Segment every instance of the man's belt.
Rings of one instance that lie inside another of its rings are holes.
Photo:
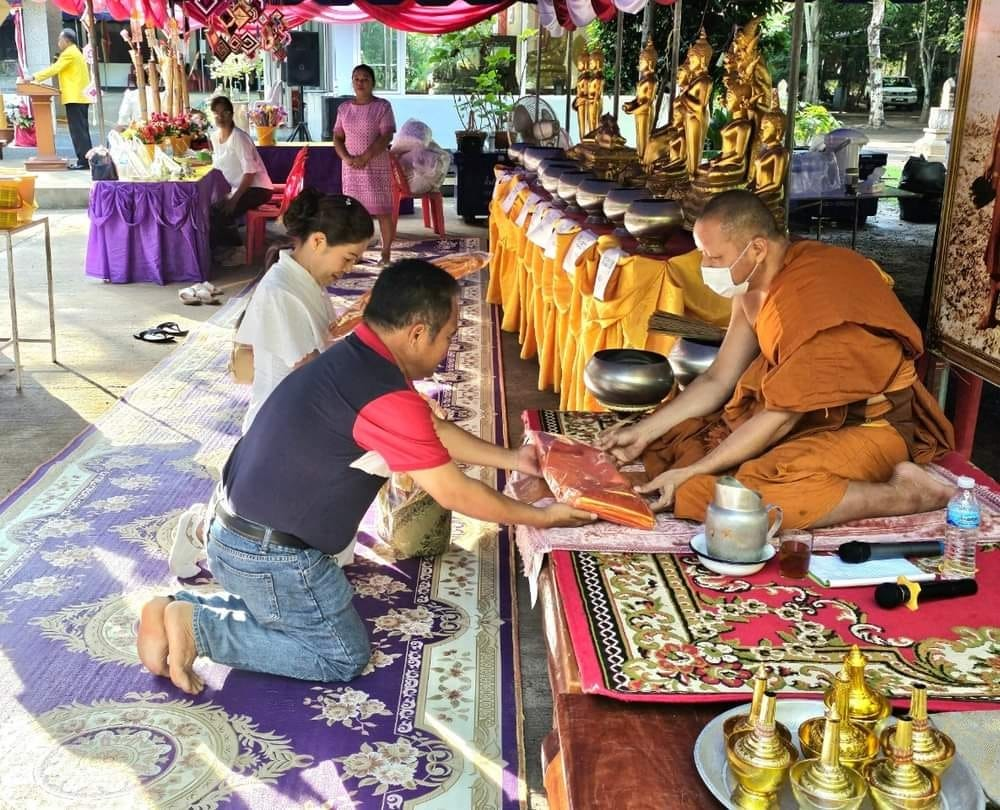
[[[249,520],[232,513],[221,498],[216,502],[215,517],[225,527],[247,538],[261,542],[266,542],[280,546],[297,549],[309,548],[309,545],[294,535],[282,532]]]

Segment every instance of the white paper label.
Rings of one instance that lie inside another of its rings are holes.
[[[492,196],[494,200],[498,199],[500,196],[502,186],[515,176],[513,172],[503,172],[496,180],[494,187]]]
[[[517,199],[520,192],[527,187],[527,183],[522,181],[517,183],[502,202],[501,207],[504,213],[509,213]]]
[[[625,252],[618,248],[609,248],[600,258],[594,284],[593,297],[600,301],[604,301],[604,297],[607,287],[620,260],[626,256]]]
[[[592,246],[596,243],[598,239],[597,235],[588,230],[582,230],[574,239],[566,253],[563,264],[563,270],[571,276],[575,275],[576,265],[582,255]]]
[[[528,228],[529,235],[532,230],[540,225],[546,213],[552,209],[552,203],[543,201],[538,203],[534,208]]]
[[[532,211],[534,206],[541,199],[539,195],[533,192],[528,195],[528,196],[515,222],[518,227],[523,227],[528,218],[529,213]]]
[[[555,228],[556,232],[562,234],[566,234],[579,227],[577,222],[569,218],[562,218],[556,223]]]
[[[541,220],[528,234],[529,240],[540,247],[546,248],[550,242],[554,242],[552,235],[552,230],[557,220],[561,217],[561,213],[555,209],[551,209],[545,213]]]

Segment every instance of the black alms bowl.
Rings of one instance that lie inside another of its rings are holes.
[[[660,403],[673,387],[674,375],[666,358],[658,353],[634,349],[609,349],[596,352],[588,362],[584,370],[584,383],[589,392],[604,406],[613,409],[618,406],[630,409],[653,407]]]

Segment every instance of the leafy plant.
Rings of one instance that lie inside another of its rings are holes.
[[[796,145],[807,145],[815,135],[827,133],[841,126],[841,122],[837,119],[822,105],[799,102],[795,119],[794,138]]]
[[[516,61],[515,51],[505,46],[495,47],[492,41],[492,24],[488,20],[469,29],[441,35],[428,60],[435,73],[435,83],[445,84],[449,82],[455,84],[453,98],[456,112],[463,126],[470,131],[504,131],[516,97],[507,88],[504,78]]]
[[[9,123],[15,128],[30,131],[34,130],[35,126],[35,122],[31,114],[31,110],[29,106],[26,102],[18,102],[20,103],[6,105],[6,113]]]

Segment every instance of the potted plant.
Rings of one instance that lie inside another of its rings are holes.
[[[287,114],[284,107],[262,103],[257,103],[249,112],[249,120],[255,127],[259,146],[275,146],[275,139],[274,130],[287,120]]]
[[[509,90],[511,70],[516,60],[515,51],[505,45],[498,45],[498,39],[493,36],[491,23],[486,21],[469,29],[441,35],[428,60],[434,71],[434,83],[436,92],[451,92],[456,111],[465,128],[456,132],[459,151],[480,151],[488,134],[493,132],[499,149],[506,145],[508,118],[513,108],[514,93]]]
[[[7,116],[14,129],[14,142],[15,146],[33,147],[37,145],[34,119],[31,114],[31,109],[28,103],[23,101],[7,107]]]

